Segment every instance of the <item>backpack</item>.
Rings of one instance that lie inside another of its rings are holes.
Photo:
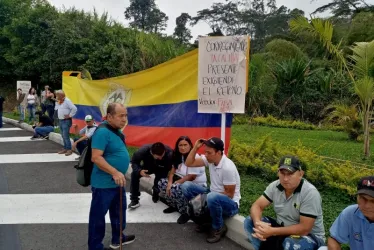
[[[198,195],[192,199],[188,202],[188,213],[190,216],[191,220],[195,222],[196,224],[201,225],[208,223],[211,223],[211,219],[209,210],[207,204],[207,193],[203,193]]]
[[[79,159],[78,164],[73,167],[76,169],[76,179],[77,183],[84,187],[87,187],[91,185],[91,175],[93,170],[93,166],[94,164],[91,159],[92,157],[92,148],[91,146],[92,142],[92,138],[95,133],[101,128],[106,128],[121,138],[126,147],[125,139],[124,135],[117,130],[113,128],[113,127],[106,123],[101,123],[97,128],[94,133],[88,140],[86,148],[83,151]]]

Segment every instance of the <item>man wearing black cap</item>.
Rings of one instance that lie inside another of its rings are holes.
[[[343,210],[330,229],[330,236],[328,240],[328,250],[341,250],[341,244],[349,244],[351,250],[370,250],[374,249],[374,176],[362,177],[358,183],[357,190],[357,205],[352,205]]]
[[[315,250],[325,245],[325,234],[323,222],[322,207],[322,201],[319,192],[313,185],[303,178],[304,172],[301,167],[300,161],[295,156],[284,156],[280,161],[278,168],[278,172],[279,180],[272,182],[266,189],[264,193],[252,206],[250,212],[250,216],[245,219],[244,228],[255,250],[264,249],[301,249],[311,249]],[[268,217],[262,217],[263,210],[273,203],[276,219]]]
[[[210,174],[210,189],[189,181],[182,184],[181,187],[183,194],[188,201],[200,194],[204,193],[208,193],[207,198],[207,204],[212,222],[212,229],[210,234],[207,238],[208,243],[214,243],[219,241],[227,232],[227,228],[224,222],[224,218],[231,217],[238,213],[239,209],[239,202],[241,198],[240,191],[240,176],[234,163],[224,155],[224,144],[222,140],[215,137],[213,137],[207,140],[201,139],[197,141],[187,157],[185,164],[189,167],[195,167],[208,166]],[[200,157],[202,158],[195,158],[197,151],[205,144],[205,154]],[[205,225],[199,225],[196,231],[202,231],[205,229]]]
[[[131,161],[132,171],[131,175],[130,198],[131,202],[128,207],[130,209],[134,209],[140,206],[139,199],[140,194],[139,190],[140,178],[144,177],[146,178],[150,178],[150,174],[155,174],[154,184],[153,189],[152,200],[156,203],[159,199],[159,193],[158,184],[159,180],[168,176],[168,174],[172,167],[173,151],[167,146],[160,142],[155,142],[157,143],[142,146],[139,150],[134,153]]]

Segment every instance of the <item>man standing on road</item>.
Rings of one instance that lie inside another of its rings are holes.
[[[359,182],[357,188],[357,205],[352,205],[343,210],[330,229],[330,236],[328,240],[328,250],[341,250],[341,244],[349,244],[351,250],[370,250],[374,248],[374,176],[368,176],[362,178]]]
[[[173,153],[172,149],[160,142],[158,142],[151,145],[145,145],[136,152],[134,154],[131,161],[132,166],[131,181],[131,190],[130,188],[131,196],[130,195],[131,202],[128,208],[134,209],[140,206],[139,199],[140,194],[139,187],[141,177],[150,178],[149,174],[155,174],[155,177],[153,189],[152,200],[156,203],[159,199],[159,194],[158,183],[162,178],[166,178],[168,174],[172,167],[173,157]]]
[[[271,183],[266,189],[264,193],[252,206],[250,212],[250,216],[245,219],[244,228],[255,250],[264,249],[278,249],[291,250],[295,249],[304,250],[315,250],[325,245],[325,234],[323,222],[322,205],[322,200],[318,191],[313,185],[303,178],[304,172],[301,167],[300,161],[295,156],[284,156],[280,161],[278,168],[278,173],[279,179]],[[263,210],[273,203],[276,219],[268,217],[262,217]]]
[[[72,125],[72,117],[76,114],[77,110],[77,108],[65,95],[64,91],[59,89],[56,93],[59,104],[57,112],[59,112],[58,113],[60,132],[62,136],[64,147],[65,148],[57,153],[60,154],[64,154],[68,156],[72,154],[72,147],[70,139],[70,129]]]
[[[4,127],[3,126],[2,116],[3,114],[3,103],[5,102],[5,98],[0,95],[0,128]]]
[[[128,169],[130,160],[129,155],[124,140],[122,130],[127,123],[127,109],[121,104],[113,103],[108,105],[107,112],[107,120],[102,123],[92,137],[92,159],[94,166],[91,177],[92,195],[92,199],[89,218],[89,233],[88,242],[89,250],[103,250],[103,246],[102,242],[105,235],[105,216],[109,209],[109,212],[112,230],[112,237],[110,247],[112,249],[120,249],[120,189],[122,189],[122,196],[123,230],[126,225],[126,195],[125,188],[126,184],[125,175]],[[132,243],[135,239],[135,235],[124,235],[122,232],[122,243],[123,245]]]

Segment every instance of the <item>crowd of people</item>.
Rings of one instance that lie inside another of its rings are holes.
[[[53,130],[54,121],[57,117],[64,143],[64,148],[59,154],[71,155],[76,148],[81,154],[87,145],[87,141],[91,139],[93,170],[91,177],[92,197],[89,219],[88,245],[90,250],[105,249],[102,242],[105,235],[105,215],[109,211],[112,230],[110,249],[119,249],[120,243],[129,244],[135,240],[135,236],[122,234],[122,242],[120,238],[120,195],[122,195],[123,218],[122,223],[124,229],[126,224],[126,209],[137,209],[141,206],[139,198],[141,194],[139,188],[141,178],[150,178],[151,173],[155,175],[153,186],[152,199],[155,204],[162,200],[169,206],[162,212],[167,213],[180,212],[177,224],[184,224],[193,218],[188,203],[199,195],[206,195],[206,220],[196,226],[196,232],[208,232],[206,240],[210,243],[217,243],[228,232],[224,220],[238,214],[241,200],[240,187],[240,176],[236,166],[224,153],[224,142],[216,137],[198,140],[193,144],[190,138],[184,135],[177,138],[173,149],[160,142],[142,146],[130,158],[122,131],[127,124],[127,110],[123,105],[116,103],[108,104],[106,119],[98,127],[90,113],[85,117],[86,127],[78,131],[74,125],[75,133],[80,136],[71,144],[69,134],[72,123],[72,119],[78,110],[60,89],[54,93],[47,86],[42,97],[44,107],[39,114],[39,122],[36,126],[34,138],[46,136]],[[287,156],[280,158],[278,169],[278,179],[268,185],[262,196],[253,203],[244,224],[244,229],[255,250],[271,249],[300,250],[315,250],[319,249],[338,250],[344,244],[348,244],[352,250],[373,250],[374,240],[374,175],[361,178],[357,187],[357,204],[350,206],[343,210],[330,229],[330,234],[327,240],[323,221],[322,198],[317,188],[304,177],[303,165],[296,156]],[[38,100],[32,87],[26,97],[19,89],[19,106],[25,107],[34,114],[35,106]],[[130,191],[130,202],[127,207],[125,191],[126,182],[125,175],[131,162],[132,167]],[[262,216],[264,210],[272,204],[276,218]],[[24,120],[24,113],[20,112],[20,121]],[[208,183],[206,169],[210,170]],[[30,114],[29,120],[34,119],[34,115]],[[0,108],[3,101],[0,96]]]

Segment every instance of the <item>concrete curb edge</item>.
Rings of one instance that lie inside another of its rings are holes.
[[[245,218],[240,215],[235,215],[234,217],[230,218],[225,221],[228,231],[226,236],[232,240],[246,249],[254,250],[253,246],[252,246],[248,240],[247,235],[244,229],[243,223]],[[7,123],[26,130],[30,132],[34,131],[31,125],[24,123],[18,123],[18,121],[9,118],[3,117],[3,122]],[[151,194],[154,180],[154,176],[151,175],[150,179],[142,178],[140,180],[140,184],[143,189],[147,192]],[[62,138],[60,134],[53,132],[49,134],[49,140],[50,140],[63,146]],[[126,179],[131,180],[131,175],[132,171],[131,164],[126,174]],[[71,138],[72,144],[73,142]]]

